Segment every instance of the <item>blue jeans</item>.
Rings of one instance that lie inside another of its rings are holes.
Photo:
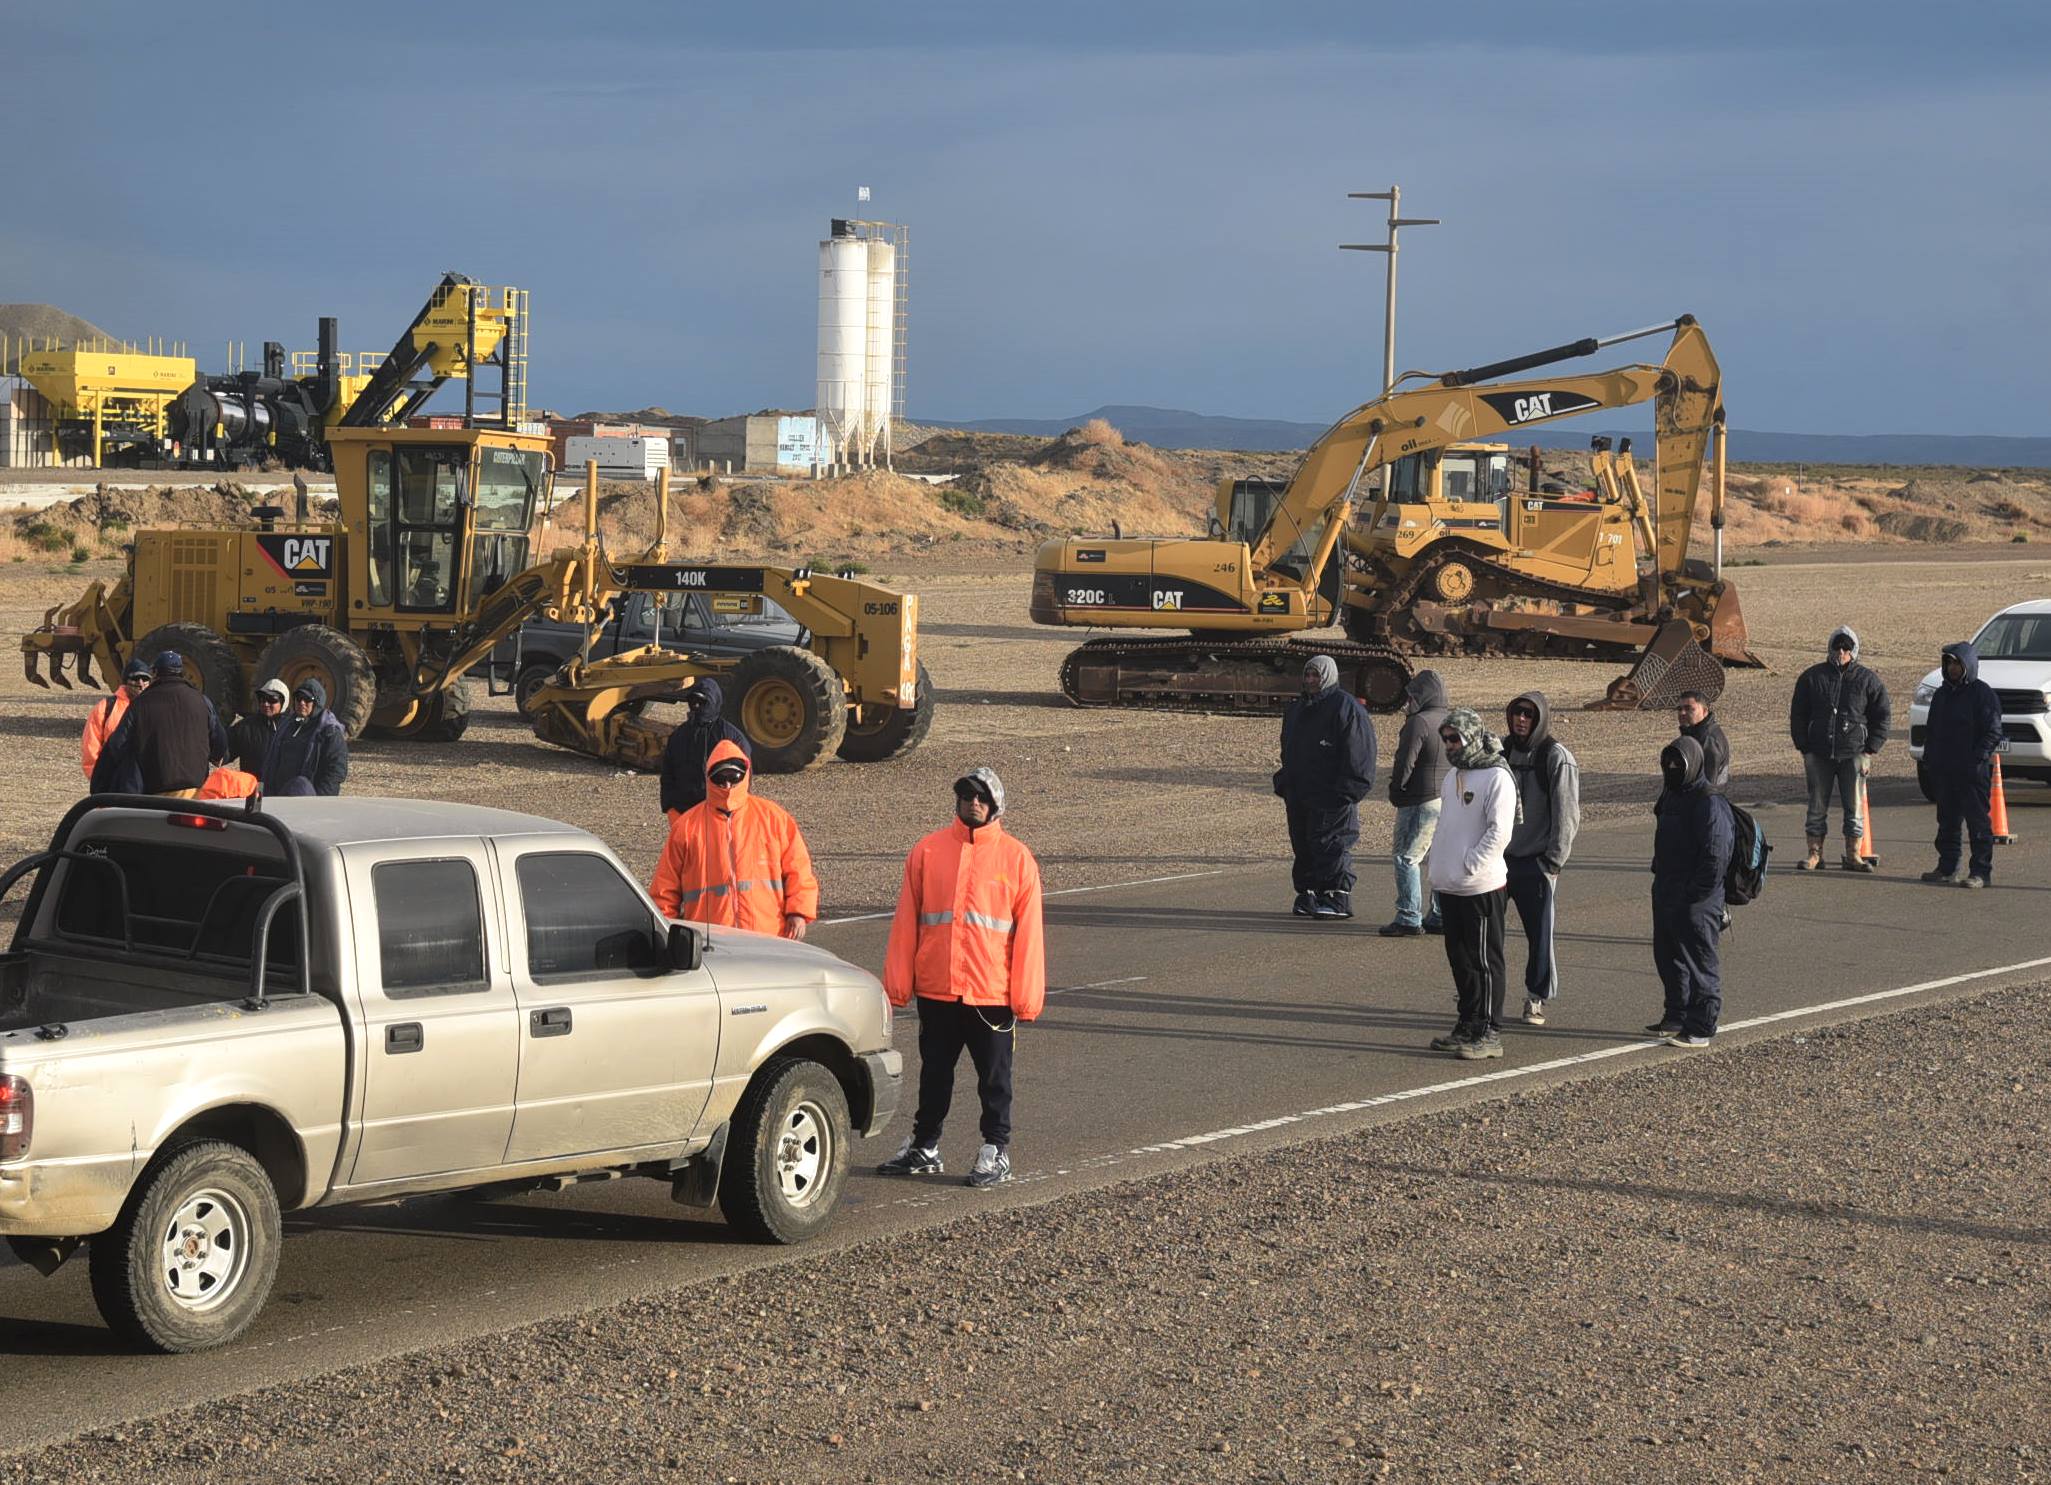
[[[1844,839],[1856,843],[1863,837],[1860,806],[1859,754],[1839,761],[1815,754],[1803,754],[1807,797],[1806,837],[1812,840],[1825,839],[1827,832],[1827,815],[1833,792],[1841,799]]]
[[[1436,898],[1424,885],[1421,867],[1434,837],[1442,802],[1435,798],[1424,803],[1397,807],[1392,847],[1396,890],[1396,921],[1407,926],[1419,926],[1427,914],[1435,922],[1438,916]]]

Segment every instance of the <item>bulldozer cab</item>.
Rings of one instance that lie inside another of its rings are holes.
[[[1506,444],[1459,444],[1403,456],[1388,467],[1392,503],[1491,502],[1503,507],[1511,492],[1510,450]]]
[[[531,534],[538,504],[549,480],[549,441],[544,437],[491,428],[428,429],[381,427],[331,430],[341,516],[351,550],[344,583],[350,623],[384,622],[402,630],[449,626],[471,613],[476,605],[529,565]]]

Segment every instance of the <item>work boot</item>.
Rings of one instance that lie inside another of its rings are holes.
[[[1847,841],[1841,861],[1842,870],[1870,875],[1874,870],[1874,865],[1859,854],[1859,847],[1857,841]]]
[[[1810,836],[1807,840],[1807,853],[1805,858],[1796,868],[1803,871],[1815,871],[1820,869],[1822,865],[1823,838]]]

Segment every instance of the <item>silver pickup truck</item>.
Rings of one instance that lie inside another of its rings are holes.
[[[150,1350],[187,1351],[223,1344],[249,1327],[266,1300],[280,1258],[281,1212],[483,1186],[534,1187],[627,1175],[658,1178],[686,1208],[719,1205],[731,1227],[757,1241],[798,1242],[825,1226],[848,1170],[853,1133],[876,1133],[896,1108],[902,1071],[879,982],[817,946],[666,921],[609,850],[588,833],[547,819],[489,808],[395,799],[281,799],[256,810],[167,799],[99,795],[72,808],[47,849],[0,875],[0,896],[33,880],[9,951],[0,957],[0,1236],[46,1275],[85,1242],[95,1303],[114,1330]]]

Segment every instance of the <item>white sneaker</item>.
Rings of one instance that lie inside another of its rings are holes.
[[[1546,1002],[1539,999],[1527,997],[1521,1019],[1527,1025],[1542,1026],[1546,1024],[1545,1008]]]
[[[980,1146],[974,1165],[966,1180],[966,1185],[973,1188],[986,1188],[1008,1181],[1012,1173],[1007,1152],[992,1144],[986,1143]]]

